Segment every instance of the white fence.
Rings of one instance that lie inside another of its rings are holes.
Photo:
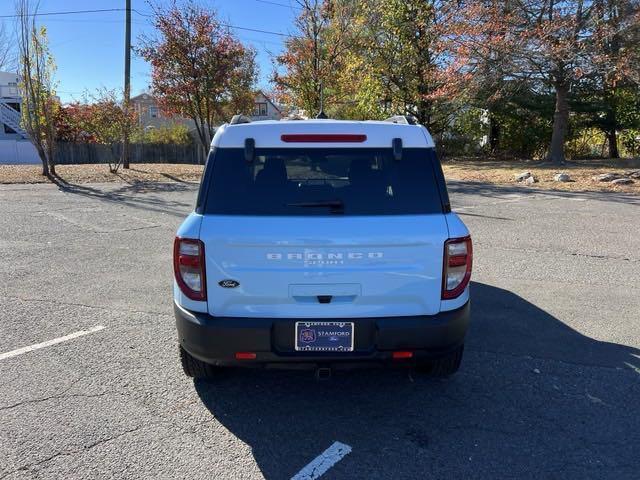
[[[0,140],[0,164],[41,164],[37,151],[31,142],[27,140]]]

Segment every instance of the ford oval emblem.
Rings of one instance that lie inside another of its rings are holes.
[[[224,288],[235,288],[239,286],[240,285],[237,281],[229,279],[225,279],[218,282],[219,285]]]

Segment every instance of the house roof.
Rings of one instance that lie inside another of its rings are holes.
[[[134,101],[142,99],[143,100],[155,100],[154,96],[149,93],[143,92],[145,93],[142,93],[133,97],[131,97],[130,101]]]
[[[134,102],[140,100],[155,100],[155,98],[151,93],[144,92],[131,98],[130,101]],[[257,90],[254,95],[262,95],[266,100],[278,113],[282,114],[281,109],[261,90]]]
[[[282,112],[280,108],[261,90],[259,90],[255,92],[257,94],[255,95],[260,94],[266,99],[268,103],[270,103],[273,107],[278,113],[282,114]]]

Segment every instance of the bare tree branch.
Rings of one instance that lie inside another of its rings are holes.
[[[8,31],[4,23],[0,23],[0,71],[9,71],[13,72],[16,68],[16,53],[13,47],[15,42],[12,42]]]

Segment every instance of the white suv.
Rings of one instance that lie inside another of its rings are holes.
[[[326,376],[330,368],[368,362],[412,365],[436,375],[452,375],[460,365],[469,317],[469,285],[472,263],[472,245],[468,230],[456,214],[451,212],[445,181],[429,131],[399,116],[387,121],[348,121],[322,120],[249,122],[235,116],[231,123],[219,128],[212,142],[195,209],[178,229],[174,251],[174,300],[182,363],[187,376],[210,377],[219,366],[306,364]]]

